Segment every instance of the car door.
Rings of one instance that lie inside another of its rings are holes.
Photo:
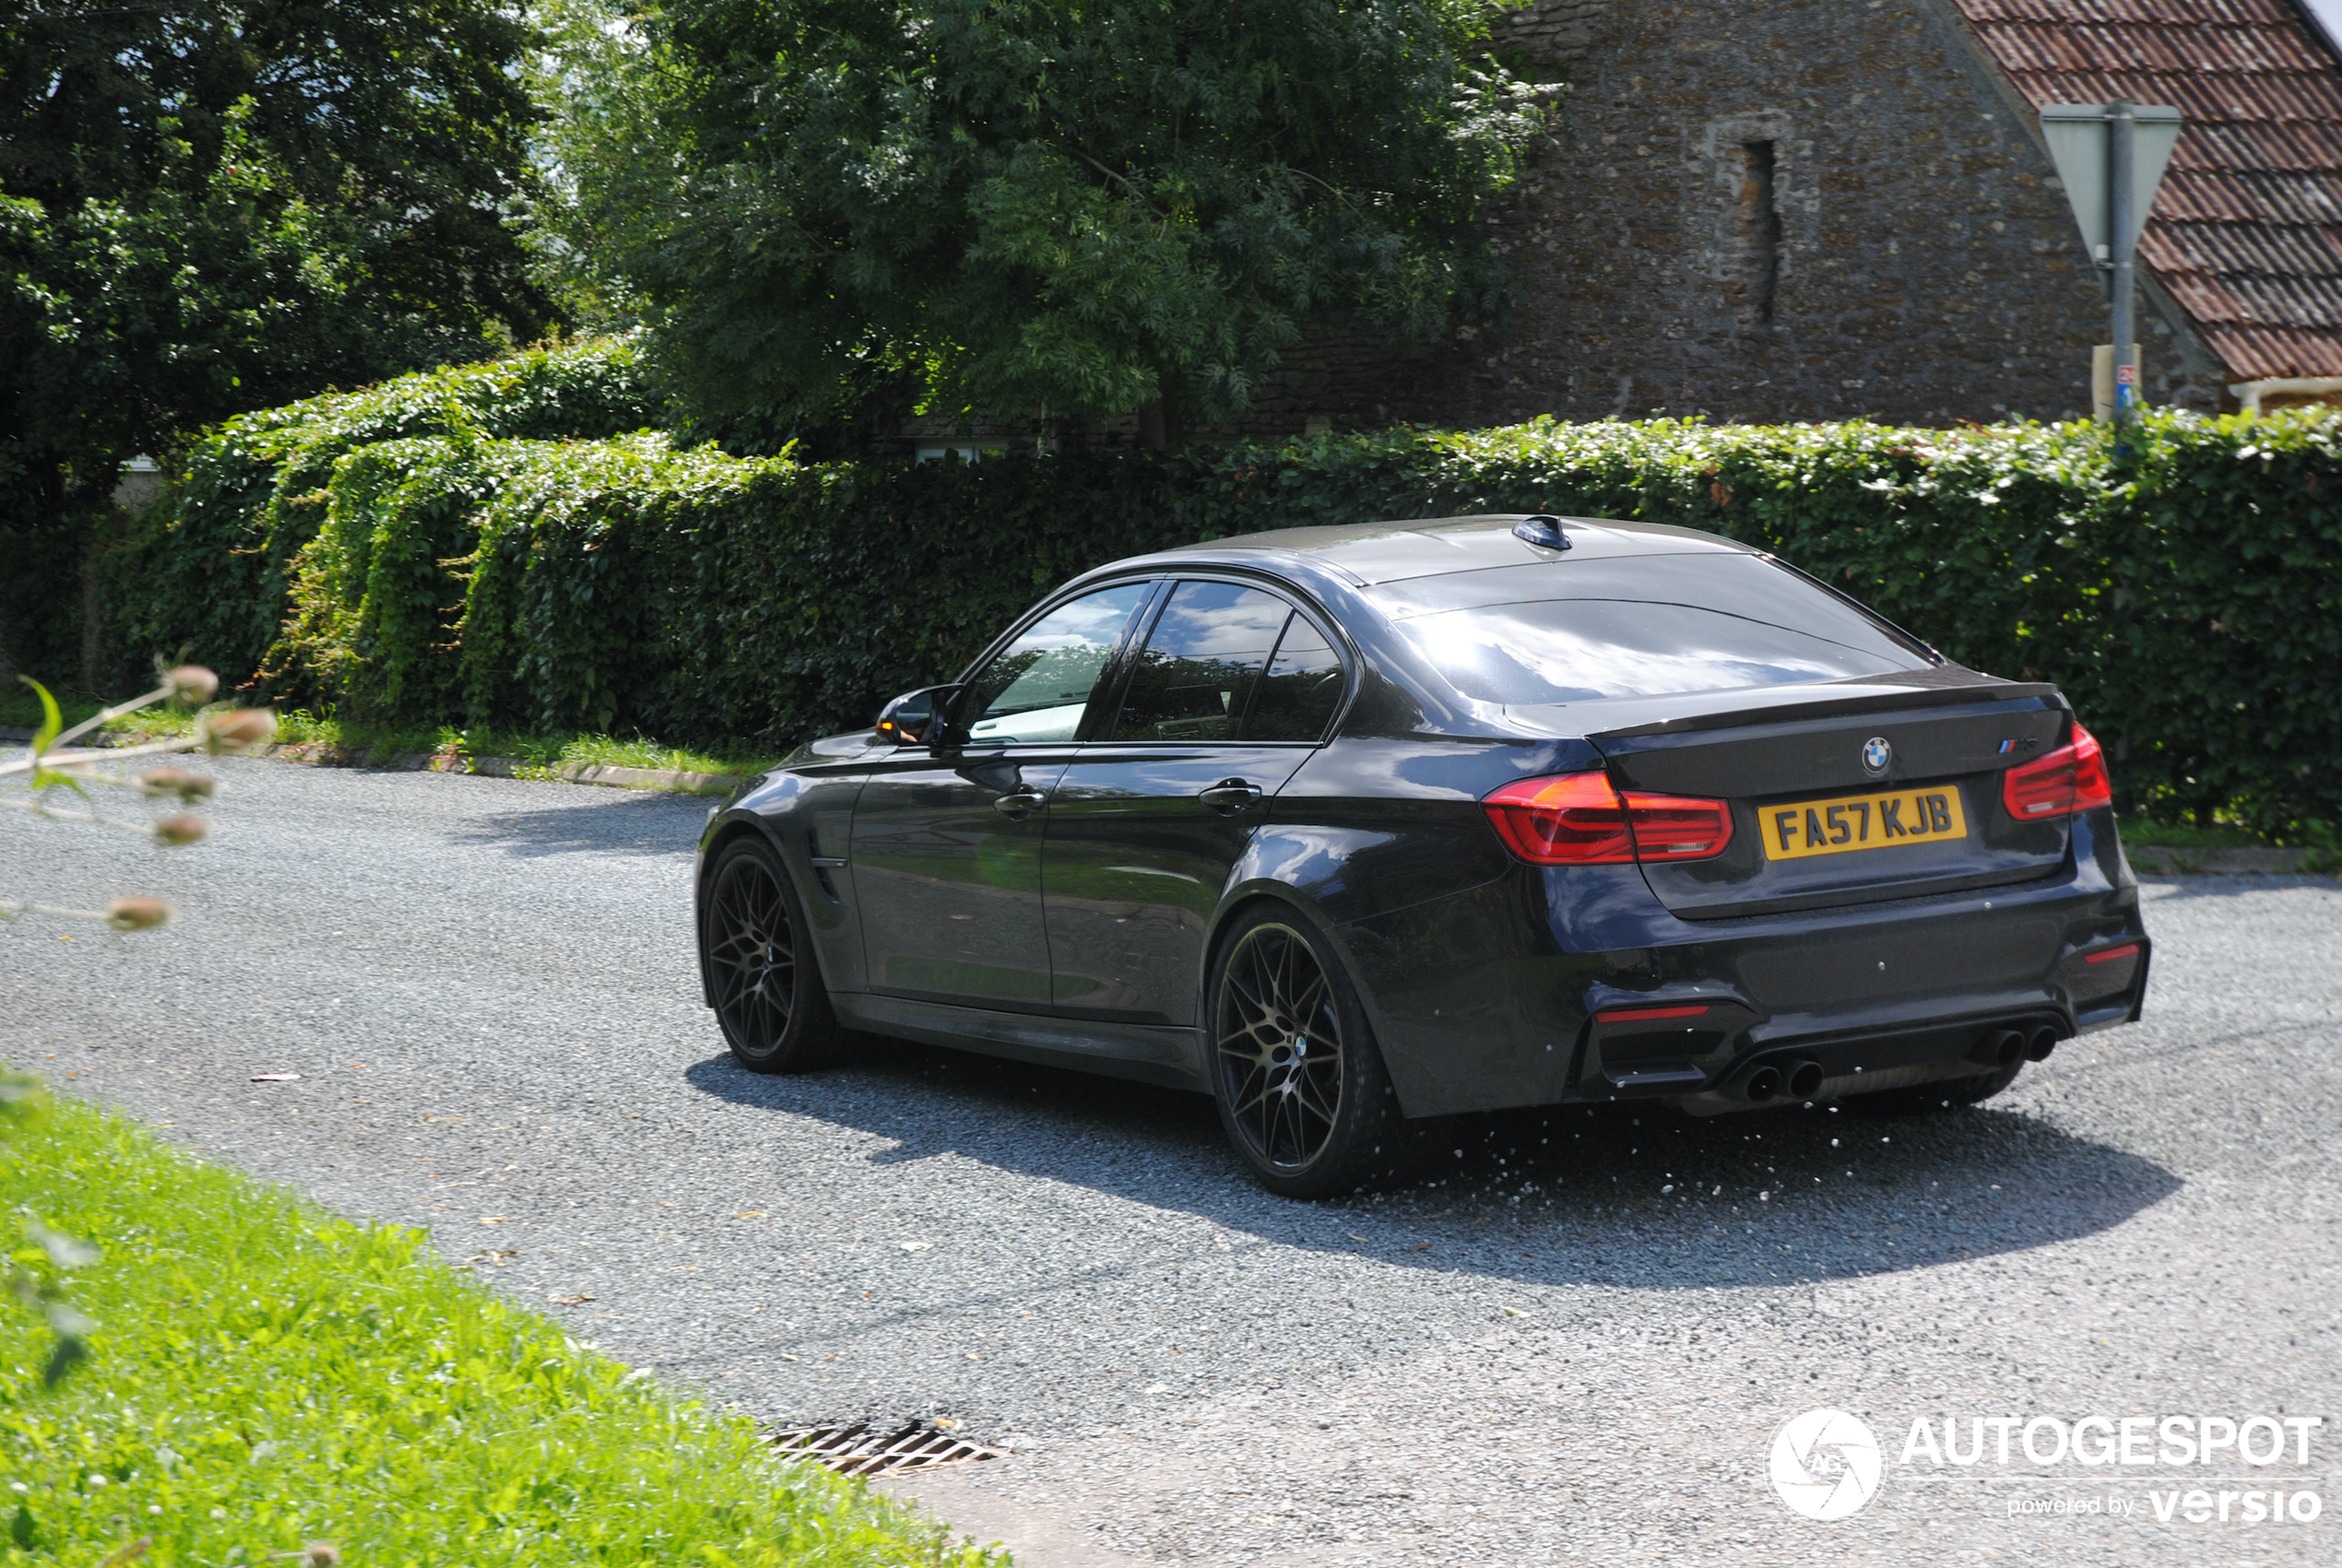
[[[1043,880],[1055,1002],[1070,1014],[1142,1023],[1194,1024],[1205,931],[1233,867],[1273,796],[1327,731],[1345,690],[1345,668],[1323,629],[1282,596],[1257,585],[1189,579],[1172,584],[1134,656],[1115,714],[1070,759],[1058,784],[1044,853]]]
[[[1075,749],[1083,715],[1154,583],[1122,584],[1070,600],[1036,619],[975,674],[937,729],[934,745],[903,747],[876,764],[857,802],[849,844],[870,986],[881,994],[1012,1010],[1047,1010],[1050,1005],[1050,962],[1041,902],[1040,855],[1051,793]]]

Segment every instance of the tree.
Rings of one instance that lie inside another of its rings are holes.
[[[0,640],[35,659],[57,640],[29,607],[58,601],[53,573],[76,560],[124,457],[167,451],[192,430],[239,412],[531,338],[545,327],[549,307],[506,217],[526,194],[527,135],[538,116],[515,70],[537,34],[495,0],[0,0]]]
[[[653,321],[653,342],[679,393],[703,414],[802,426],[855,413],[893,392],[920,411],[1093,416],[1153,411],[1152,430],[1240,413],[1265,373],[1309,324],[1366,324],[1405,340],[1495,309],[1501,284],[1479,222],[1544,124],[1539,94],[1488,58],[1485,0],[671,0],[581,35],[587,60],[553,146],[573,192],[576,253],[598,257]]]

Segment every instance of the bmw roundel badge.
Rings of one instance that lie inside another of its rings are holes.
[[[1874,737],[1865,743],[1862,751],[1862,762],[1866,771],[1874,776],[1883,775],[1887,772],[1893,753],[1889,743],[1884,737]]]

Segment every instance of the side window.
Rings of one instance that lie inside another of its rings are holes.
[[[959,709],[974,744],[1034,744],[1072,741],[1087,703],[1134,613],[1152,593],[1153,583],[1136,583],[1102,590],[1059,606],[1023,632],[972,679]]]
[[[1322,738],[1344,691],[1344,673],[1339,656],[1311,622],[1297,613],[1292,617],[1257,694],[1244,737],[1248,740],[1315,742]]]
[[[1126,695],[1110,738],[1121,741],[1214,741],[1234,739],[1290,611],[1283,600],[1262,591],[1222,583],[1184,581],[1177,585],[1133,666]]]

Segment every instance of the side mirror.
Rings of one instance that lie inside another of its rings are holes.
[[[898,746],[929,744],[943,714],[962,688],[955,684],[921,689],[894,698],[886,704],[875,724],[874,737],[881,744]]]

